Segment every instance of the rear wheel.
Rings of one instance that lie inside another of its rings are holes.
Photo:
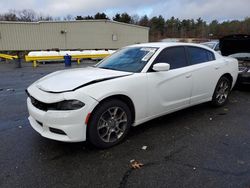
[[[123,140],[126,136],[130,128],[131,124],[131,113],[128,106],[123,102],[119,100],[115,99],[111,99],[113,100],[106,101],[100,104],[97,108],[93,113],[91,117],[90,122],[88,125],[88,138],[91,143],[95,146],[99,148],[107,148],[117,144]]]
[[[228,97],[230,93],[231,89],[231,81],[226,77],[224,76],[220,78],[216,86],[212,99],[212,104],[215,106],[220,107],[218,106],[223,106],[228,101]]]

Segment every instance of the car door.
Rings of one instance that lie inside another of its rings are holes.
[[[157,56],[147,74],[148,82],[148,102],[149,106],[148,110],[148,114],[150,117],[160,115],[189,105],[190,101],[191,94],[192,88],[192,77],[190,67],[188,66],[186,52],[185,54],[185,49],[182,45],[177,47],[170,47],[162,50],[160,54]],[[158,72],[153,71],[152,68],[153,64],[160,63],[165,63],[170,63],[170,70],[166,71]]]
[[[221,63],[217,59],[216,61],[214,53],[210,51],[203,48],[190,46],[185,47],[187,50],[189,59],[190,67],[192,67],[193,87],[191,99],[191,104],[195,104],[210,100],[214,91],[214,89],[219,78],[220,74]]]

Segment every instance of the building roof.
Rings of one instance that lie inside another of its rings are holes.
[[[71,23],[88,22],[105,22],[123,25],[134,27],[142,28],[143,29],[148,29],[149,31],[149,27],[140,26],[138,25],[125,23],[121,22],[114,21],[112,20],[102,19],[96,20],[98,19],[94,19],[92,20],[78,20],[62,21],[40,21],[34,22],[12,21],[0,21],[0,24],[40,24],[45,23],[45,24],[49,23],[47,24],[56,23]]]

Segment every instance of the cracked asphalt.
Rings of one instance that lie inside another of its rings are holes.
[[[208,103],[192,107],[154,120],[132,129],[127,140],[115,147],[105,150],[98,150],[85,143],[63,143],[46,139],[42,137],[31,128],[27,119],[28,115],[27,111],[25,90],[32,82],[49,73],[59,69],[64,69],[63,64],[51,64],[41,65],[34,70],[30,64],[23,64],[23,68],[19,69],[12,64],[0,63],[0,183],[0,187],[6,188],[21,187],[110,187],[114,188],[137,187],[187,187],[198,188],[202,187],[221,188],[239,187],[250,188],[250,88],[235,89],[231,94],[229,103],[225,107],[214,108]],[[140,169],[130,169],[129,164],[133,158],[145,165]],[[86,66],[90,62],[84,62],[80,67]],[[142,146],[147,146],[147,150],[142,150]]]

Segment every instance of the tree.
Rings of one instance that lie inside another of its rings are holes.
[[[149,27],[149,19],[147,15],[145,15],[142,17],[141,18],[139,21],[139,25],[142,26]]]
[[[75,20],[84,20],[84,17],[82,16],[77,16],[76,15]]]
[[[161,39],[162,37],[163,39],[165,28],[165,21],[164,19],[161,15],[157,17],[156,16],[150,19],[150,32],[152,36],[152,38],[151,39],[155,41],[155,40],[157,41]]]
[[[36,18],[37,16],[36,20],[39,21],[50,21],[54,20],[52,16],[46,15],[44,15],[40,13],[41,14],[37,14]]]
[[[132,23],[132,20],[131,15],[130,17],[127,13],[123,13],[120,15],[121,14],[116,14],[114,18],[113,16],[113,20],[115,21],[127,23]]]
[[[89,16],[84,17],[85,20],[93,20],[94,19],[93,16],[87,15]]]
[[[3,21],[18,21],[18,16],[17,18],[16,14],[10,13],[5,13],[7,14],[0,15],[0,20]]]
[[[67,16],[62,19],[65,21],[70,21],[74,19],[74,17],[72,15],[68,14]]]
[[[94,19],[109,19],[105,13],[101,13],[97,12],[99,13],[95,14]]]
[[[115,21],[119,21],[118,22],[121,20],[121,15],[117,13],[115,16],[116,17],[113,17],[114,22]]]
[[[23,21],[28,22],[37,21],[37,16],[35,12],[33,10],[29,9],[23,9],[25,10],[18,11],[18,13],[19,21]]]
[[[217,20],[213,20],[209,25],[208,28],[209,26],[209,34],[211,34],[213,36],[217,36],[218,34],[219,24]]]
[[[196,21],[196,37],[200,37],[198,38],[202,37],[206,37],[207,36],[206,32],[207,34],[206,29],[206,25],[207,25],[205,21],[204,21],[200,18],[199,17]]]
[[[131,23],[134,24],[139,25],[139,22],[140,18],[138,14],[135,14],[131,16]]]

